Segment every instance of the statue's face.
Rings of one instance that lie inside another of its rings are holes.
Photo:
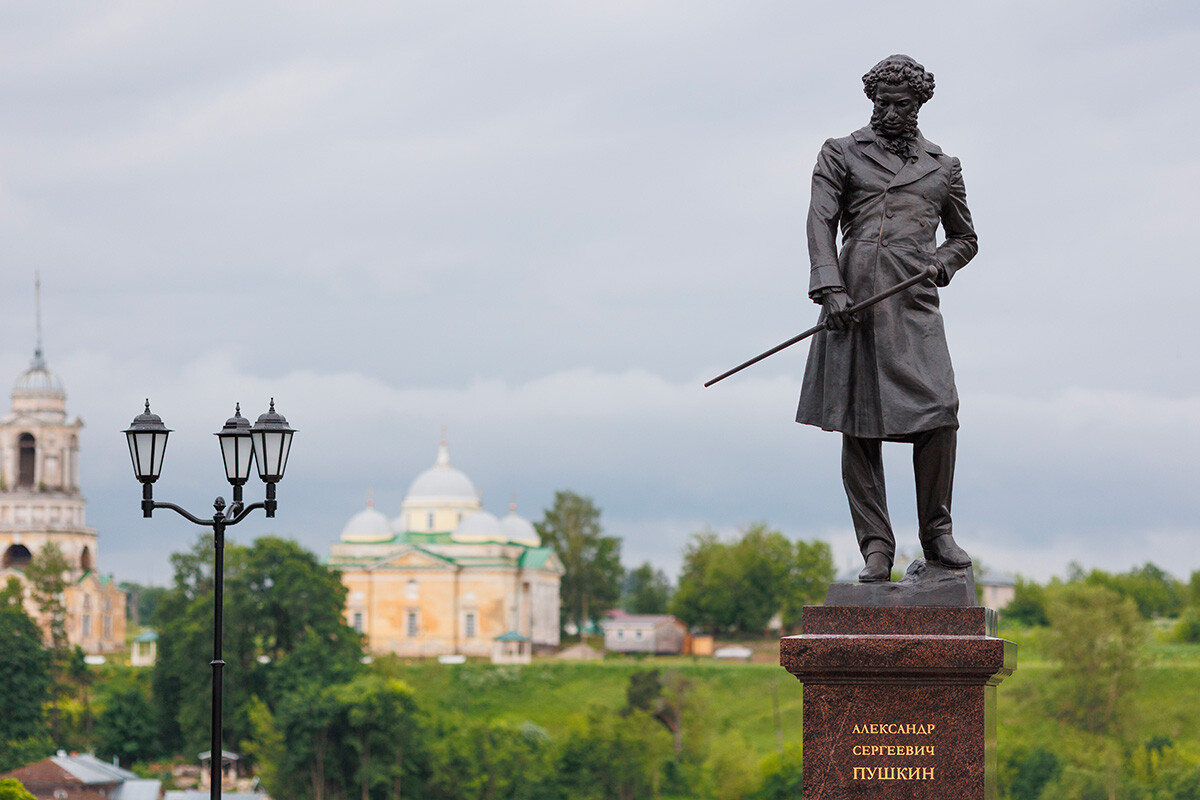
[[[893,138],[904,132],[915,119],[920,108],[920,103],[913,89],[906,84],[901,85],[881,83],[877,86],[874,99],[874,109],[873,118],[878,120],[878,130],[885,136]]]

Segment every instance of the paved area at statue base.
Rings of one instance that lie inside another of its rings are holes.
[[[1016,668],[1016,644],[996,638],[996,612],[982,607],[925,607],[891,608],[843,606],[805,607],[801,635],[781,639],[781,665],[803,682],[803,800],[899,799],[970,800],[996,798],[996,685]]]

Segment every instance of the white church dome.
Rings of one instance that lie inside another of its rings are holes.
[[[16,396],[29,397],[52,397],[65,398],[65,390],[59,378],[47,368],[40,349],[38,349],[29,368],[20,374],[15,382],[12,394]]]
[[[510,513],[498,522],[503,536],[506,541],[533,547],[537,547],[541,545],[540,537],[532,523],[528,520],[516,514],[515,506],[510,506]]]
[[[363,543],[389,541],[395,535],[386,516],[373,508],[373,502],[369,501],[367,508],[354,515],[347,523],[341,534],[341,541]]]
[[[464,517],[450,537],[456,542],[492,542],[505,541],[505,536],[502,530],[500,521],[493,515],[485,511],[480,511]]]
[[[442,440],[435,465],[421,473],[411,484],[405,498],[405,502],[478,503],[478,492],[469,478],[462,472],[454,468],[450,464],[446,442]]]

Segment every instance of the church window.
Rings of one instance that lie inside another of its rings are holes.
[[[19,452],[18,475],[17,485],[23,487],[30,487],[34,486],[35,476],[36,442],[32,434],[22,433],[18,440]]]
[[[467,613],[465,616],[465,638],[472,639],[476,637],[476,617],[475,613]]]
[[[82,570],[87,571],[92,569],[92,561],[90,547],[84,546],[80,559],[80,566]]]
[[[90,596],[85,595],[83,599],[83,613],[81,619],[81,633],[82,637],[86,638],[91,636],[91,600]]]
[[[353,627],[356,632],[362,633],[364,629],[363,612],[355,612],[353,616]]]
[[[414,579],[410,579],[406,585],[406,599],[411,600],[417,600],[419,597],[419,587],[418,582]]]
[[[102,623],[103,631],[103,637],[109,640],[112,636],[112,618],[110,614],[104,614]]]
[[[408,637],[413,638],[417,637],[419,633],[419,612],[415,609],[409,609],[407,612],[407,617],[406,632]]]
[[[427,515],[427,528],[430,532],[434,530],[434,515],[431,511]]]

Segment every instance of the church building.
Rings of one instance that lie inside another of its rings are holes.
[[[30,597],[25,568],[49,543],[57,546],[67,561],[67,586],[63,598],[66,609],[66,630],[69,644],[92,654],[124,650],[126,597],[109,576],[98,573],[97,532],[85,524],[85,500],[79,489],[79,432],[84,423],[78,418],[68,419],[64,386],[46,366],[39,340],[31,366],[18,376],[11,395],[12,409],[0,419],[0,588],[14,576],[24,586],[26,610],[49,638],[49,621]]]
[[[468,476],[451,466],[446,441],[441,442],[435,464],[412,481],[398,516],[390,520],[371,503],[347,522],[339,541],[332,545],[328,565],[339,571],[348,590],[346,621],[365,636],[370,651],[413,657],[430,657],[442,655],[491,656],[495,641],[527,643],[536,652],[559,647],[560,582],[565,569],[551,548],[542,547],[534,526],[511,509],[502,520],[484,510],[478,492]]]

